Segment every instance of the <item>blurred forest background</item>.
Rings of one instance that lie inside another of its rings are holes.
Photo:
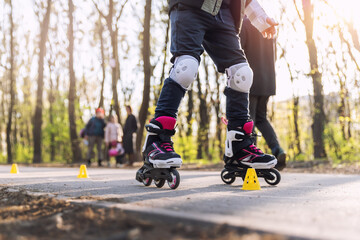
[[[79,132],[97,107],[103,107],[108,115],[113,112],[124,123],[126,115],[124,105],[131,104],[139,123],[136,144],[139,150],[144,138],[143,126],[153,114],[162,83],[170,70],[169,35],[169,20],[167,12],[167,0],[91,0],[63,0],[59,1],[43,0],[0,0],[0,163],[47,163],[51,162],[74,163],[83,161],[85,147],[79,137]],[[271,99],[268,115],[291,161],[305,161],[317,159],[328,160],[335,164],[347,162],[359,162],[360,150],[360,83],[360,51],[358,10],[360,6],[357,0],[269,0],[261,2],[266,10],[280,23],[277,40],[277,96]],[[175,148],[186,162],[221,162],[224,147],[225,127],[221,122],[224,111],[225,98],[222,93],[226,83],[225,76],[217,73],[210,58],[204,54],[200,68],[200,73],[181,105],[175,142]],[[265,142],[262,138],[258,144],[267,151]]]

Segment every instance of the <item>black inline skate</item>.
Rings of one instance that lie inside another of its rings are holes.
[[[162,188],[166,180],[170,188],[175,189],[180,185],[180,176],[176,168],[181,167],[182,163],[181,157],[174,150],[171,138],[175,133],[174,127],[177,120],[171,117],[162,116],[155,119],[151,120],[149,124],[145,126],[148,133],[142,151],[143,155],[144,165],[136,172],[136,180],[143,183],[146,186],[150,186],[153,180],[157,188]]]
[[[271,185],[276,185],[280,182],[281,178],[279,171],[274,168],[278,160],[272,155],[265,154],[253,144],[252,129],[253,131],[253,122],[249,121],[243,125],[243,127],[230,130],[228,128],[227,134],[224,159],[225,166],[221,173],[221,178],[225,184],[232,184],[236,179],[236,177],[241,177],[244,181],[248,167],[249,168],[255,168],[258,178],[264,178],[267,183]]]

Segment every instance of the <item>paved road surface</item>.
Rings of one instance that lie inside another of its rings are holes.
[[[343,175],[282,173],[282,182],[276,187],[271,187],[260,178],[262,190],[258,191],[241,191],[242,182],[240,178],[232,185],[224,185],[219,176],[219,172],[199,171],[180,171],[181,177],[181,183],[178,189],[174,190],[169,189],[167,183],[161,190],[154,186],[146,187],[139,183],[134,178],[136,170],[110,169],[104,169],[94,168],[88,169],[89,179],[77,179],[78,168],[46,168],[20,167],[20,175],[9,174],[10,166],[0,166],[0,185],[4,185],[24,188],[34,192],[58,194],[60,197],[71,198],[83,196],[91,196],[95,198],[120,198],[122,203],[107,203],[108,205],[140,211],[153,212],[174,216],[191,218],[248,227],[254,229],[300,237],[323,239],[360,239],[360,175]]]

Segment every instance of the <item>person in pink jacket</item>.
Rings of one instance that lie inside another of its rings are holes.
[[[117,149],[118,144],[121,144],[123,135],[123,131],[121,126],[118,121],[116,116],[112,115],[111,114],[109,121],[106,126],[105,131],[105,142],[110,152],[113,148]],[[120,154],[115,155],[116,161],[116,165],[120,164],[121,166],[123,158],[123,154],[119,153]],[[108,153],[108,161],[109,161],[108,165],[110,165],[110,156]]]

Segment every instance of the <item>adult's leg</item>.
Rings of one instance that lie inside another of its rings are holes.
[[[93,150],[95,142],[95,137],[93,136],[88,136],[88,144],[87,159],[88,161],[92,161],[91,160],[94,156],[94,152]]]
[[[268,120],[267,115],[267,105],[269,98],[269,96],[262,96],[260,97],[259,97],[257,109],[256,114],[256,126],[262,134],[271,150],[273,155],[277,158],[278,162],[276,166],[274,167],[278,169],[279,170],[283,170],[286,166],[286,159],[287,155],[281,147],[278,140],[277,136],[271,124]]]
[[[97,148],[98,160],[98,165],[100,166],[102,165],[103,155],[103,147],[102,149],[103,142],[103,138],[99,136],[96,136],[96,144]]]
[[[249,110],[251,119],[253,120],[255,125],[256,125],[256,111],[258,103],[258,96],[250,95],[249,96]]]
[[[273,152],[274,154],[274,149],[280,147],[277,136],[271,124],[268,120],[267,115],[267,104],[269,100],[269,96],[259,96],[258,98],[258,102],[256,110],[256,118],[255,125],[262,134],[262,135],[266,141],[268,146]]]
[[[256,126],[256,120],[257,122],[256,115],[256,111],[258,103],[258,96],[255,96],[250,94],[249,97],[249,110],[251,119],[254,121],[254,125]],[[257,145],[257,139],[255,136],[254,140],[254,144]],[[253,129],[253,133],[255,133],[255,129]]]
[[[125,155],[126,154],[121,154],[123,155],[118,155],[115,157],[116,161],[116,164],[121,164],[125,163],[123,162]]]

